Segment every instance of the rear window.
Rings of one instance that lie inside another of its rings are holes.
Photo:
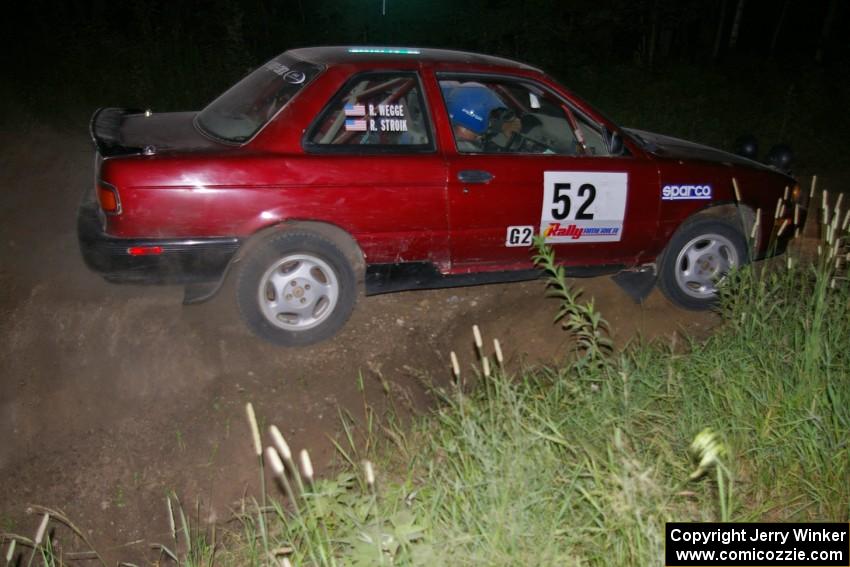
[[[240,143],[247,141],[257,132],[291,99],[323,69],[318,66],[295,58],[285,53],[268,62],[245,77],[211,103],[196,116],[196,124],[201,131],[215,138],[229,142]]]

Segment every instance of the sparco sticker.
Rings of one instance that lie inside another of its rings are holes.
[[[610,172],[569,172],[547,171],[544,175],[544,193],[540,232],[548,242],[559,243],[607,242],[621,241],[628,188],[628,173]]]
[[[664,185],[662,188],[662,200],[706,200],[712,198],[712,185],[704,184],[702,185]]]

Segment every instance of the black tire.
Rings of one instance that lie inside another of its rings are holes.
[[[287,346],[305,346],[330,338],[346,323],[353,309],[357,294],[355,275],[344,255],[334,243],[311,232],[281,232],[258,244],[243,261],[236,282],[237,301],[243,320],[255,334],[276,344]]]
[[[746,239],[736,224],[723,218],[702,216],[687,221],[678,229],[669,242],[662,256],[659,267],[658,282],[659,287],[666,297],[678,306],[692,310],[706,310],[717,304],[716,284],[731,268],[746,264],[749,260]]]

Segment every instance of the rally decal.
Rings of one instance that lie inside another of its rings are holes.
[[[712,198],[712,186],[707,183],[702,185],[664,185],[662,188],[662,200],[708,200]]]
[[[610,242],[621,241],[628,188],[628,174],[610,172],[546,171],[544,175],[544,191],[540,230],[540,234],[545,237],[546,242],[559,243]]]
[[[505,247],[528,247],[532,245],[535,232],[535,228],[532,226],[509,226],[507,229]]]
[[[366,132],[408,132],[407,120],[404,114],[404,106],[400,104],[356,104],[348,103],[344,106],[345,122],[345,131]]]

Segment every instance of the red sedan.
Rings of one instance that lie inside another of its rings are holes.
[[[773,167],[694,143],[618,126],[535,67],[487,55],[435,49],[323,47],[289,50],[260,67],[199,112],[162,113],[105,107],[93,116],[90,129],[97,149],[95,183],[79,209],[77,230],[86,264],[112,281],[186,284],[186,304],[211,298],[231,271],[237,279],[237,301],[246,323],[258,335],[284,345],[304,345],[330,337],[344,325],[362,288],[366,294],[528,279],[539,275],[530,261],[532,236],[543,235],[572,276],[632,271],[651,275],[671,301],[689,308],[708,308],[715,298],[717,282],[730,268],[766,254],[771,240],[780,251],[805,217],[805,202],[794,179]]]

